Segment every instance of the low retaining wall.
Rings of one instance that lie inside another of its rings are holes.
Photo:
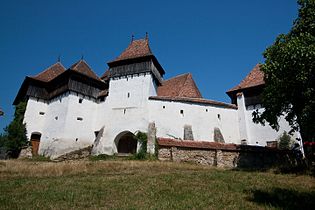
[[[159,160],[165,161],[186,162],[190,162],[205,165],[232,168],[260,168],[283,167],[292,167],[297,165],[298,163],[292,151],[286,150],[279,150],[275,148],[263,147],[244,145],[228,144],[213,142],[197,141],[179,140],[163,138],[159,138],[157,141],[159,146],[158,151],[158,156]]]

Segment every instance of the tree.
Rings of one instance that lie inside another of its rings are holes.
[[[253,122],[265,124],[266,120],[272,128],[278,130],[279,128],[278,120],[280,116],[284,116],[289,123],[293,131],[300,131],[303,139],[310,141],[315,141],[315,0],[298,0],[299,7],[298,18],[294,21],[292,29],[286,34],[282,34],[277,37],[275,43],[266,49],[264,53],[265,62],[262,66],[262,70],[265,75],[265,88],[262,94],[262,101],[265,109],[262,113],[257,110],[253,112]]]
[[[4,134],[1,134],[0,138],[2,142],[3,146],[5,146],[10,153],[11,157],[15,157],[14,158],[18,157],[19,153],[23,146],[27,145],[28,141],[27,142],[25,122],[23,124],[24,115],[26,107],[26,102],[20,102],[15,108],[14,118],[12,122],[5,128],[4,129]]]
[[[284,131],[284,133],[280,136],[278,141],[279,143],[279,149],[284,150],[286,149],[290,149],[291,147],[291,136],[286,133],[288,132]]]

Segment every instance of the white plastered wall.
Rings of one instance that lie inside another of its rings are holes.
[[[98,147],[94,149],[94,154],[113,154],[117,152],[115,141],[115,139],[121,132],[128,131],[135,133],[138,131],[147,132],[149,121],[148,100],[149,96],[156,95],[156,89],[151,73],[137,75],[111,79],[109,85],[109,94],[104,102],[99,104],[98,111],[98,120],[96,127],[99,129],[104,126],[104,132]]]
[[[271,128],[267,122],[263,127],[263,125],[254,123],[252,119],[253,118],[252,113],[258,108],[259,112],[263,112],[263,108],[256,107],[254,108],[253,106],[245,107],[244,96],[243,94],[239,94],[237,102],[238,103],[239,113],[239,119],[242,119],[239,121],[240,133],[244,133],[244,139],[247,139],[247,143],[251,145],[256,145],[265,146],[267,145],[267,141],[274,141],[278,139],[283,133],[285,131],[288,133],[291,129],[287,121],[282,116],[279,120],[279,131],[277,131]],[[298,137],[298,133],[294,133],[292,137],[294,139]]]
[[[158,137],[164,137],[168,138],[173,137],[183,139],[185,125],[191,125],[192,127],[193,135],[195,140],[213,141],[214,135],[214,128],[216,127],[220,129],[226,143],[240,143],[240,139],[237,119],[238,117],[237,110],[233,109],[218,107],[211,105],[204,105],[188,103],[153,100],[149,100],[150,114],[150,121],[155,122]],[[183,110],[183,114],[180,114],[181,110]]]

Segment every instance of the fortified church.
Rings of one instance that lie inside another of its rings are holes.
[[[27,76],[24,81],[14,101],[15,105],[23,100],[27,100],[27,105],[24,120],[26,124],[27,136],[31,142],[36,153],[54,158],[59,156],[85,147],[92,146],[92,154],[97,154],[134,153],[140,148],[140,144],[133,137],[139,131],[148,133],[148,152],[154,153],[155,137],[177,139],[266,146],[267,142],[276,140],[285,130],[290,131],[289,126],[284,119],[280,119],[280,129],[277,133],[268,126],[252,123],[252,112],[257,109],[261,109],[260,95],[264,87],[264,76],[258,63],[240,84],[226,92],[231,99],[231,103],[225,103],[203,98],[191,74],[187,73],[168,79],[164,78],[165,71],[150,49],[148,37],[132,41],[126,49],[115,59],[108,63],[108,69],[100,78],[95,74],[85,60],[81,59],[67,69],[59,61],[35,76]]]

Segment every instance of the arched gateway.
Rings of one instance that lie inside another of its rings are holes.
[[[117,150],[118,153],[131,154],[132,154],[136,153],[137,149],[137,140],[135,135],[129,131],[124,131],[122,132],[116,136],[115,141],[115,143]]]

